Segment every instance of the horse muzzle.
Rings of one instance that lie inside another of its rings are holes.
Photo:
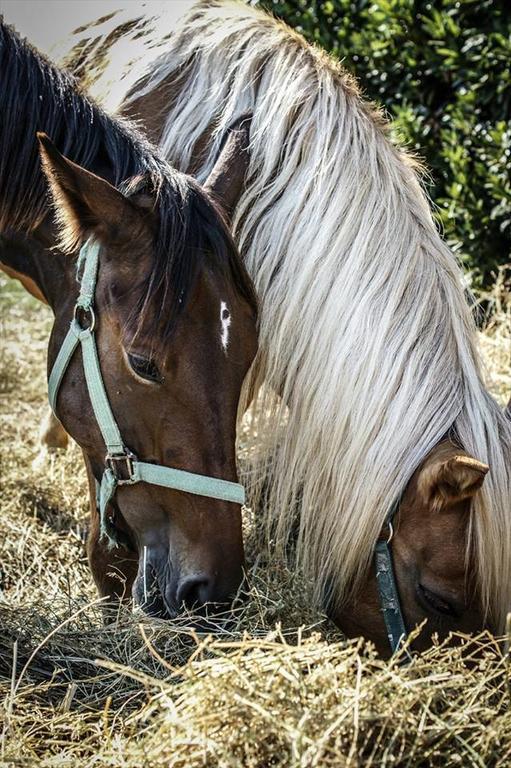
[[[202,616],[225,612],[231,604],[243,580],[242,564],[225,575],[225,564],[222,569],[223,577],[219,578],[220,569],[204,568],[182,570],[169,564],[168,552],[165,557],[147,556],[147,550],[145,556],[140,557],[138,573],[133,586],[133,596],[136,602],[147,615],[163,619],[174,619],[180,614],[187,611]]]

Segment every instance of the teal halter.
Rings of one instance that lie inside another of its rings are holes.
[[[58,394],[63,377],[78,345],[81,345],[83,364],[87,387],[96,420],[106,447],[105,468],[98,489],[98,503],[101,525],[101,538],[106,537],[110,546],[119,546],[119,537],[112,519],[107,516],[107,506],[114,496],[118,486],[143,482],[242,505],[245,501],[245,490],[240,484],[159,465],[142,462],[125,446],[110,406],[102,378],[95,338],[95,328],[94,299],[98,272],[100,246],[90,239],[81,247],[80,258],[83,268],[80,290],[70,327],[58,354],[49,377],[48,388],[50,405],[55,414]],[[89,322],[87,328],[82,325],[83,321]]]

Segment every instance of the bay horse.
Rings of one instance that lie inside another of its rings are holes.
[[[242,192],[233,216],[234,236],[260,299],[260,349],[246,392],[261,392],[251,407],[260,462],[250,473],[252,502],[257,504],[262,487],[272,535],[283,549],[294,532],[298,513],[297,564],[312,576],[317,601],[327,601],[333,618],[348,635],[365,635],[385,654],[413,627],[428,620],[414,646],[426,647],[434,633],[471,632],[486,626],[501,632],[511,603],[511,435],[510,422],[484,386],[474,323],[466,302],[459,265],[438,234],[413,158],[390,141],[387,120],[361,96],[356,82],[337,62],[265,12],[233,0],[206,0],[194,4],[172,30],[153,20],[140,19],[102,37],[96,26],[88,35],[81,30],[68,63],[87,73],[97,60],[103,73],[109,44],[128,30],[139,41],[146,39],[145,56],[137,63],[139,80],[122,98],[122,83],[132,83],[136,67],[132,60],[129,80],[114,78],[121,113],[134,118],[174,165],[204,181],[213,169],[232,121],[250,113],[249,156]]]
[[[164,161],[127,121],[112,120],[77,89],[71,78],[51,65],[6,25],[0,24],[0,260],[4,268],[50,305],[55,317],[48,353],[50,396],[59,419],[83,451],[90,488],[92,518],[88,542],[89,563],[100,595],[110,598],[133,596],[149,614],[172,618],[181,608],[227,603],[241,585],[243,567],[241,512],[243,489],[237,482],[235,449],[236,415],[242,382],[257,350],[257,305],[253,288],[224,221],[240,187],[228,164],[234,160],[231,141],[204,189]],[[55,225],[46,182],[49,182],[58,221]],[[36,131],[39,136],[42,170],[37,148]]]

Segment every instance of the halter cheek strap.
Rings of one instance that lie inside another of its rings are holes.
[[[105,466],[97,494],[101,525],[101,536],[106,538],[110,546],[119,546],[120,540],[112,519],[107,514],[107,508],[119,485],[131,485],[142,482],[242,505],[245,501],[245,492],[242,485],[216,478],[140,461],[124,444],[104,387],[95,338],[95,327],[94,300],[99,264],[100,245],[90,240],[82,246],[80,257],[83,267],[80,290],[70,327],[58,354],[50,374],[48,388],[51,408],[55,413],[58,394],[65,373],[78,345],[81,346],[83,364],[87,387],[95,418],[100,430],[106,447]]]
[[[393,534],[393,519],[399,507],[399,502],[392,507],[385,521],[384,529],[388,530],[388,538],[381,538],[377,541],[374,552],[374,560],[376,577],[381,609],[386,628],[390,646],[393,654],[397,651],[407,636],[407,632],[401,608],[399,595],[395,579],[393,561],[390,545]]]

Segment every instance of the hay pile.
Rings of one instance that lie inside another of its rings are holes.
[[[67,453],[49,457],[38,471],[30,468],[37,451],[37,428],[45,400],[45,353],[51,314],[8,281],[2,278],[2,404],[0,548],[0,691],[1,765],[88,766],[292,766],[508,766],[511,762],[511,659],[489,638],[478,638],[468,650],[435,647],[408,666],[380,662],[361,642],[347,643],[327,621],[308,607],[308,586],[279,562],[269,561],[256,548],[257,533],[253,520],[246,520],[251,599],[235,606],[234,614],[220,621],[215,636],[190,631],[190,616],[170,625],[122,609],[105,630],[84,556],[87,514],[86,487],[79,451],[73,446]],[[494,391],[504,399],[509,382],[511,327],[509,307],[502,299],[496,316],[482,339]]]

